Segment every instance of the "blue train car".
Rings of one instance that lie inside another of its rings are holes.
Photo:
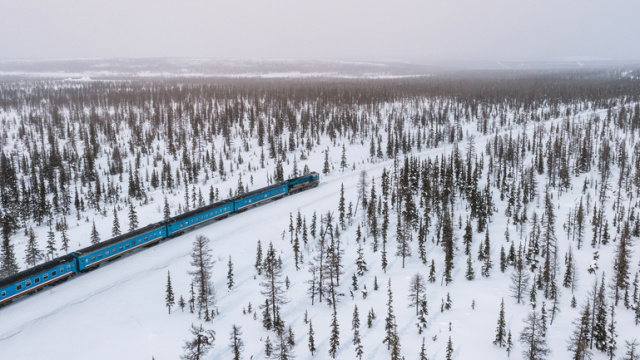
[[[288,186],[288,193],[291,194],[309,188],[318,186],[319,182],[319,174],[316,172],[311,172],[309,174],[294,178],[289,179],[285,181]]]
[[[90,246],[71,253],[71,255],[77,258],[79,271],[94,267],[107,260],[113,259],[133,250],[156,242],[166,237],[166,229],[164,223],[156,223],[113,238]]]
[[[268,200],[276,199],[288,194],[288,188],[287,184],[283,182],[243,194],[232,198],[234,205],[234,211],[238,211],[250,207]]]
[[[63,280],[72,275],[77,273],[76,259],[70,255],[65,255],[8,277],[0,279],[0,306],[19,296],[24,295],[42,287]]]
[[[219,202],[196,209],[176,216],[171,218],[166,221],[167,229],[167,236],[172,236],[196,225],[202,224],[233,212],[234,208],[233,201],[229,200],[224,200]]]

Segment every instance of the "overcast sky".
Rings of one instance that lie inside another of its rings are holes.
[[[300,59],[394,60],[407,61],[478,60],[548,60],[572,58],[590,58],[608,60],[640,60],[640,1],[636,0],[375,0],[170,0],[0,0],[0,58],[164,57]]]

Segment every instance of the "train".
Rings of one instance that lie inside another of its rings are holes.
[[[0,307],[4,306],[22,296],[30,294],[45,287],[60,283],[74,276],[97,268],[103,263],[120,257],[137,249],[155,244],[164,239],[175,237],[190,229],[247,209],[267,201],[275,200],[319,185],[319,175],[316,171],[310,173],[208,205],[183,213],[163,221],[158,222],[72,252],[10,276],[0,279]]]

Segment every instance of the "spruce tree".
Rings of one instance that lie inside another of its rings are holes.
[[[338,206],[339,216],[339,220],[341,229],[345,230],[345,206],[344,189],[344,185],[342,182],[340,192],[340,197]]]
[[[49,219],[49,229],[47,233],[47,243],[46,248],[47,254],[47,258],[52,259],[54,258],[54,255],[57,249],[56,250],[55,234],[52,227],[52,221],[53,220]]]
[[[444,273],[445,283],[447,284],[452,281],[452,271],[454,266],[453,262],[454,258],[453,228],[453,225],[448,211],[445,209],[444,221],[442,233],[443,244],[445,253],[445,266]]]
[[[121,234],[119,221],[118,218],[118,214],[116,209],[114,206],[113,212],[114,220],[113,218],[112,235],[114,237],[118,236]]]
[[[593,339],[596,349],[604,352],[606,350],[607,338],[607,312],[608,312],[606,300],[605,287],[604,272],[600,284],[600,286],[594,301],[594,309],[592,314],[595,313],[595,321],[592,329]]]
[[[426,352],[425,341],[425,337],[422,338],[422,343],[420,352],[419,356],[419,360],[428,360],[428,358]]]
[[[100,242],[100,236],[98,232],[95,224],[95,220],[93,220],[91,233],[90,237],[91,241],[92,244],[96,244]]]
[[[614,360],[615,352],[617,349],[617,342],[616,340],[617,334],[615,316],[615,308],[614,304],[611,304],[610,319],[607,329],[607,337],[606,352],[609,356],[610,360]]]
[[[273,347],[270,339],[268,335],[267,338],[265,341],[265,354],[266,358],[270,358],[272,354],[273,350]]]
[[[483,277],[489,277],[491,268],[492,268],[492,264],[490,250],[490,241],[488,228],[487,227],[486,232],[484,245],[483,252],[483,263],[482,270],[481,272]]]
[[[234,277],[233,270],[233,264],[231,258],[231,256],[229,256],[228,266],[227,281],[228,290],[231,290],[234,285],[234,284],[233,275]]]
[[[508,334],[506,346],[506,350],[508,355],[509,358],[510,356],[510,354],[513,348],[512,335],[510,330],[509,329]]]
[[[165,305],[168,309],[168,313],[170,314],[171,313],[171,309],[175,304],[175,300],[174,293],[172,287],[170,274],[169,270],[167,276],[167,281],[165,293]]]
[[[430,283],[434,283],[436,281],[435,274],[436,276],[435,262],[433,258],[429,269],[429,275],[428,280]]]
[[[355,305],[354,310],[352,322],[352,329],[354,332],[353,343],[356,353],[356,357],[360,360],[362,359],[363,351],[363,347],[361,341],[359,330],[360,326],[360,322],[358,310],[357,305]]]
[[[450,335],[447,343],[446,352],[446,360],[452,360],[452,355],[454,350],[452,340]]]
[[[29,233],[29,237],[25,252],[25,262],[29,267],[33,267],[37,265],[37,263],[41,261],[43,257],[42,251],[38,248],[37,237],[32,227],[30,227],[28,233]]]
[[[334,307],[334,310],[332,314],[331,329],[331,333],[329,341],[329,354],[331,358],[335,359],[340,345],[339,332],[339,326],[337,318],[337,313]]]
[[[363,249],[361,245],[359,243],[357,251],[358,256],[356,260],[356,263],[358,276],[362,276],[368,271],[367,266],[367,264],[364,258]]]
[[[393,344],[395,329],[395,316],[393,312],[393,294],[391,288],[391,281],[389,277],[387,291],[388,295],[387,308],[387,315],[385,319],[385,337],[382,342],[387,344],[387,349],[390,350]]]
[[[311,354],[313,356],[316,350],[315,346],[314,333],[312,322],[313,321],[309,320],[308,343],[308,347]]]
[[[2,222],[2,247],[0,250],[0,278],[7,277],[17,273],[20,271],[13,248],[13,244],[11,244],[10,236],[11,234],[11,225],[7,215],[6,214]]]
[[[171,216],[170,211],[170,209],[167,197],[165,195],[164,199],[163,212],[163,218],[164,220],[168,220]]]
[[[269,304],[269,299],[265,299],[265,304],[263,305],[263,309],[264,309],[262,314],[263,316],[263,327],[267,330],[271,330],[272,326],[273,328],[273,323],[271,319],[271,312],[270,310],[271,308]]]
[[[373,324],[373,320],[375,319],[375,314],[373,310],[373,308],[372,307],[368,313],[367,318],[367,324],[368,328],[371,328]]]
[[[137,213],[134,206],[132,200],[129,204],[129,211],[128,215],[129,221],[129,227],[128,231],[134,231],[138,226],[138,220]]]
[[[577,360],[582,360],[591,359],[592,355],[589,346],[589,340],[591,316],[591,305],[588,300],[582,310],[580,318],[575,320],[574,323],[576,326],[568,344],[568,350],[573,352],[572,359]]]
[[[468,217],[467,220],[465,227],[465,232],[463,236],[463,243],[465,247],[465,255],[471,256],[471,244],[473,240],[473,230]]]
[[[420,309],[416,325],[418,328],[418,333],[421,334],[426,329],[427,325],[427,320],[428,313],[427,302],[426,298],[420,301]]]
[[[566,262],[565,275],[563,279],[563,283],[562,285],[566,288],[573,288],[574,278],[574,272],[575,262],[573,258],[572,250],[571,246],[568,253],[566,257]]]
[[[262,273],[262,249],[261,242],[259,239],[257,244],[256,259],[255,264],[254,266],[257,271],[258,275],[261,275]]]
[[[330,172],[329,153],[328,148],[324,151],[325,153],[325,155],[323,169],[322,171],[324,175],[326,175]]]
[[[503,274],[506,271],[507,267],[507,257],[505,251],[504,246],[501,246],[500,255],[500,270]]]
[[[241,360],[241,354],[244,349],[244,343],[241,337],[242,336],[242,332],[240,327],[234,324],[233,323],[232,328],[230,335],[230,339],[229,348],[232,352],[233,356],[233,360]]]
[[[469,255],[467,261],[467,267],[465,275],[466,279],[471,281],[472,280],[475,278],[475,272],[473,266],[472,260],[472,256]]]
[[[67,231],[68,229],[68,224],[65,217],[62,217],[61,224],[60,222],[61,242],[61,250],[65,252],[66,253],[68,253],[69,249],[69,239]]]
[[[506,339],[505,338],[506,333],[505,332],[505,319],[504,302],[504,298],[502,298],[499,316],[497,323],[496,334],[495,339],[493,342],[494,345],[497,345],[502,348],[505,344]]]
[[[622,233],[620,237],[616,251],[616,256],[614,262],[615,290],[614,294],[615,304],[617,305],[619,300],[622,296],[621,294],[628,290],[629,286],[629,271],[631,255],[629,243],[631,234],[630,233],[630,229],[628,221],[626,221],[623,227]]]

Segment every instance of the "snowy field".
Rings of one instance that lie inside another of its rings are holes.
[[[312,239],[304,250],[304,266],[296,272],[288,230],[290,212],[295,217],[298,210],[308,222],[315,211],[319,217],[329,211],[336,213],[342,184],[345,188],[346,202],[356,204],[358,180],[362,169],[379,184],[383,169],[393,169],[393,160],[368,161],[368,143],[347,145],[348,168],[343,172],[338,167],[342,145],[340,141],[329,152],[334,169],[321,177],[319,187],[275,201],[196,229],[183,235],[129,255],[57,286],[51,287],[0,309],[0,359],[178,359],[191,324],[203,323],[195,315],[176,307],[168,315],[164,300],[167,271],[170,271],[176,298],[189,296],[191,248],[196,235],[204,235],[210,239],[216,263],[213,270],[219,316],[203,326],[216,332],[215,345],[205,359],[227,359],[232,357],[228,338],[233,324],[240,325],[245,346],[243,359],[264,359],[265,338],[275,334],[262,328],[260,283],[262,279],[254,269],[257,241],[261,240],[264,250],[271,241],[284,261],[284,272],[292,283],[285,296],[290,300],[283,308],[282,317],[295,333],[295,354],[297,359],[328,358],[331,311],[325,302],[312,304],[306,292],[310,276],[306,268],[315,243]],[[386,274],[380,267],[380,252],[372,252],[369,238],[363,247],[369,271],[359,279],[359,290],[350,296],[351,275],[356,272],[356,228],[364,213],[359,209],[350,225],[341,234],[345,257],[340,289],[345,295],[337,306],[340,329],[339,359],[354,359],[351,325],[354,304],[359,308],[365,359],[388,359],[390,353],[382,342],[387,304],[387,284],[390,279],[402,355],[407,359],[417,359],[424,336],[429,359],[444,359],[447,342],[451,337],[454,348],[453,359],[507,359],[507,352],[493,345],[501,297],[505,300],[506,327],[513,335],[514,348],[510,358],[520,359],[522,349],[518,339],[530,306],[516,303],[509,290],[511,267],[504,274],[499,271],[499,246],[510,247],[503,234],[508,227],[511,241],[520,241],[514,226],[508,225],[503,215],[506,204],[495,191],[493,197],[498,209],[489,226],[492,242],[493,269],[489,278],[481,277],[478,262],[474,281],[465,280],[466,259],[461,242],[464,227],[458,228],[458,217],[454,219],[457,247],[452,284],[442,283],[443,249],[427,238],[427,258],[436,260],[436,283],[427,283],[428,323],[426,334],[418,335],[414,308],[408,308],[409,281],[417,272],[427,278],[429,269],[418,259],[416,242],[412,242],[413,254],[402,268],[402,259],[395,256],[395,211],[391,215],[388,248],[389,265]],[[580,304],[602,272],[613,275],[614,245],[600,248],[599,269],[594,276],[587,273],[593,254],[588,238],[580,251],[568,241],[562,227],[569,210],[577,205],[585,178],[591,180],[599,178],[594,170],[572,179],[572,190],[561,195],[551,190],[555,202],[561,196],[556,213],[556,232],[561,255],[572,245],[578,271],[577,308],[570,308],[571,290],[561,287],[561,310],[547,334],[552,359],[568,359],[567,341],[574,328],[573,321],[579,316]],[[624,341],[640,337],[632,311],[619,306],[617,312],[618,345],[623,349]],[[140,225],[161,220],[163,193],[159,190],[148,192],[153,201],[138,211]],[[91,224],[72,216],[70,234],[73,249],[87,245]],[[309,155],[309,159],[298,163],[299,170],[306,164],[313,171],[322,171],[324,155],[318,146]],[[423,159],[451,153],[452,144],[433,149],[414,150],[412,155]],[[305,311],[314,325],[317,353],[312,357],[307,347],[308,325],[304,322]],[[266,171],[273,171],[272,165],[251,174],[255,180],[250,190],[266,185]],[[223,195],[236,186],[238,176],[235,172],[226,182],[215,184]],[[233,261],[235,287],[227,291],[227,263],[230,255]],[[104,240],[110,231],[112,218],[108,216],[96,224]],[[474,257],[485,234],[474,232],[472,251]],[[634,250],[631,271],[631,279],[638,269],[639,252]],[[543,197],[528,207],[540,215],[543,211]],[[441,311],[441,303],[449,294],[453,303],[451,310]],[[488,137],[476,136],[475,145],[479,152],[484,148]],[[366,324],[366,315],[373,308],[377,316],[370,329]],[[182,196],[179,192],[170,197],[173,214]],[[467,210],[456,203],[455,214],[466,218]],[[539,177],[538,193],[544,193],[544,177]],[[23,254],[24,240],[16,244],[16,253]],[[258,317],[243,313],[250,305]],[[369,295],[364,299],[360,291],[365,284]],[[608,358],[596,351],[593,358],[597,360]],[[587,190],[595,199],[597,193],[593,186]],[[561,119],[551,119],[545,125],[558,124]],[[285,164],[285,174],[290,174],[293,167]],[[374,292],[374,277],[381,288]],[[513,128],[513,134],[521,133],[523,129]],[[257,163],[255,152],[250,163]],[[534,133],[531,126],[524,133]],[[323,145],[331,144],[325,137]]]

